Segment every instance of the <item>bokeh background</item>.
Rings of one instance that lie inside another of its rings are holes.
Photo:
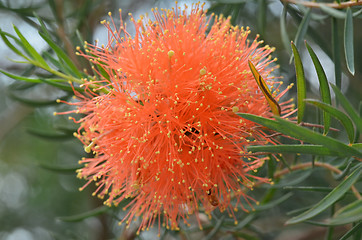
[[[76,178],[75,170],[79,159],[84,155],[83,146],[69,134],[77,128],[65,117],[51,115],[55,111],[65,110],[68,106],[58,106],[56,103],[42,107],[36,107],[29,102],[25,104],[16,100],[16,95],[31,99],[50,101],[63,96],[65,92],[47,85],[31,86],[17,82],[0,73],[0,240],[95,239],[154,239],[158,230],[135,236],[126,231],[116,223],[121,214],[116,210],[79,221],[64,221],[63,217],[79,214],[96,209],[102,212],[102,202],[91,195],[93,188],[88,186],[82,193],[78,190],[85,182]],[[85,61],[74,54],[76,46],[82,45],[81,39],[93,43],[97,38],[100,43],[107,43],[107,31],[99,22],[107,17],[110,10],[115,17],[121,7],[124,21],[128,19],[127,12],[132,12],[135,18],[150,11],[151,7],[168,8],[175,6],[173,1],[135,0],[0,0],[0,27],[2,31],[14,34],[13,25],[17,26],[31,44],[40,52],[49,51],[47,45],[38,34],[38,25],[34,13],[44,20],[49,30],[54,34],[56,42],[61,46],[80,68],[89,68]],[[275,0],[225,0],[205,1],[205,6],[210,12],[232,16],[233,24],[250,26],[252,39],[258,32],[265,43],[277,48],[273,56],[278,58],[279,67],[274,74],[283,77],[286,83],[295,82],[294,64],[290,64],[291,48],[282,41],[280,23],[283,11],[283,2]],[[322,239],[327,229],[309,225],[285,227],[282,225],[288,217],[287,213],[298,207],[307,206],[322,198],[323,192],[297,192],[293,196],[294,200],[279,205],[258,215],[248,231],[257,232],[255,239]],[[304,37],[313,47],[321,61],[330,82],[335,83],[334,64],[332,60],[331,20],[325,12],[314,9],[308,30]],[[345,61],[341,61],[342,74],[342,90],[345,95],[357,109],[362,95],[362,47],[361,16],[356,16],[354,21],[355,63],[356,72],[354,77],[347,71]],[[298,172],[285,178],[280,186],[302,185],[329,187],[336,183],[330,174],[320,170]],[[20,60],[0,39],[0,69],[19,75],[30,76],[48,74],[30,66],[13,62],[8,59]],[[318,80],[310,58],[302,41],[299,46],[308,82],[307,97],[318,98]],[[295,7],[299,11],[289,11],[286,17],[286,29],[290,40],[294,40],[301,20],[306,9]],[[340,53],[343,57],[343,19],[336,19],[339,27]],[[313,107],[308,107],[305,121],[315,122],[316,111]],[[166,239],[187,239],[187,237],[169,233]],[[346,139],[346,134],[335,134],[335,138]],[[289,191],[284,189],[280,191],[280,196],[285,196]],[[288,97],[295,97],[296,92],[293,88]],[[293,161],[292,156],[286,155],[286,161]],[[336,236],[345,229],[335,229]],[[180,5],[195,1],[178,1]],[[332,126],[340,128],[339,123],[335,121]],[[201,232],[199,237],[205,237]],[[216,235],[215,239],[223,237]]]

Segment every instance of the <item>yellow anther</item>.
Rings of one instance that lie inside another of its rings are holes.
[[[171,58],[175,53],[173,50],[169,50],[171,51],[168,51],[168,56]]]

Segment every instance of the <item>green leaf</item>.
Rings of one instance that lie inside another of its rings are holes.
[[[258,27],[258,31],[260,34],[262,38],[264,38],[265,30],[266,21],[267,11],[267,6],[268,2],[265,0],[258,0],[258,19],[257,23]]]
[[[36,86],[38,86],[38,83],[29,82],[23,81],[15,81],[9,85],[8,89],[11,91],[23,90],[27,90]]]
[[[351,15],[354,17],[358,17],[361,13],[362,15],[362,7],[360,10],[356,11]]]
[[[362,157],[362,153],[354,148],[347,145],[335,139],[321,134],[295,124],[289,121],[280,118],[275,116],[276,120],[273,120],[250,114],[244,113],[236,113],[241,117],[248,120],[255,122],[269,128],[273,130],[300,140],[306,142],[324,146],[332,151],[337,151],[344,154],[344,156],[351,156]]]
[[[47,68],[49,68],[48,64],[45,61],[41,55],[35,50],[18,29],[16,26],[13,26],[14,29],[23,45],[27,50],[30,56],[31,57],[39,63],[44,67]]]
[[[269,160],[267,162],[267,168],[268,178],[272,179],[274,175],[274,173],[276,170],[276,163],[275,158],[271,155],[269,155]]]
[[[302,191],[319,192],[323,192],[323,193],[327,192],[327,193],[331,192],[334,188],[328,187],[322,187],[306,186],[286,186],[282,188],[286,190],[298,190]],[[352,193],[352,191],[349,192]]]
[[[51,35],[48,30],[45,24],[44,23],[43,19],[39,17],[37,13],[35,12],[33,12],[33,14],[37,19],[40,24],[40,28],[43,33],[44,34],[50,38],[51,36]]]
[[[67,84],[60,83],[65,81],[62,79],[40,79],[40,81],[53,86],[66,91],[74,92],[75,89],[75,91],[80,92],[84,92],[84,89],[83,89],[79,87],[74,87],[73,88],[68,84]],[[74,90],[72,89],[74,88]]]
[[[311,14],[311,9],[309,8],[305,14],[299,26],[296,34],[295,39],[294,41],[297,48],[299,48],[302,41],[303,40],[308,28],[309,23]]]
[[[36,129],[27,129],[27,132],[32,135],[42,138],[46,140],[61,141],[65,140],[66,139],[70,139],[74,137],[72,136],[74,135],[65,133],[57,132],[52,132]]]
[[[344,156],[344,154],[337,151],[333,151],[321,145],[301,145],[293,144],[291,145],[276,145],[254,146],[249,146],[247,147],[248,151],[255,152],[261,152],[282,153],[295,153],[308,154],[316,155],[337,156]]]
[[[362,120],[361,118],[353,108],[352,106],[347,99],[340,90],[339,88],[332,84],[330,84],[339,102],[347,113],[354,123],[359,132],[362,133]]]
[[[345,56],[348,70],[353,76],[355,72],[354,61],[354,52],[353,33],[353,20],[352,11],[350,7],[348,7],[347,10],[347,15],[345,20],[344,37],[344,44]]]
[[[294,194],[290,192],[285,194],[279,198],[273,201],[263,204],[255,206],[255,211],[264,211],[273,208],[290,198],[290,197]],[[247,209],[249,208],[247,207],[246,207]]]
[[[294,42],[296,47],[299,48],[302,41],[303,40],[308,28],[311,14],[311,9],[309,8],[305,14],[302,21],[301,22],[298,28],[295,38]]]
[[[20,46],[21,42],[18,39],[11,35],[5,32],[3,32],[0,28],[0,34],[4,42],[13,52],[22,57],[26,59],[28,58],[21,52],[9,41],[8,37],[9,37],[13,38]]]
[[[249,0],[219,0],[216,2],[224,4],[234,4],[246,2]]]
[[[105,69],[105,68],[98,64],[96,65],[99,72],[105,79],[110,80],[110,77],[108,73]]]
[[[55,68],[60,70],[62,72],[69,73],[64,65],[61,60],[59,60],[52,55],[51,53],[46,51],[46,52],[43,53],[44,59],[45,59],[53,65],[54,65]]]
[[[259,240],[260,238],[253,236],[249,235],[248,233],[236,231],[235,233],[234,231],[230,233],[235,237],[238,237],[235,239],[251,240]]]
[[[332,55],[330,46],[329,42],[329,38],[328,41],[325,36],[320,36],[320,31],[318,30],[313,29],[313,27],[309,25],[307,33],[320,48],[332,59]],[[298,25],[299,22],[300,24],[302,20],[300,11],[295,7],[292,5],[288,5],[288,12],[294,20],[295,20]],[[299,48],[298,45],[297,48]]]
[[[108,210],[111,209],[107,206],[103,206],[96,208],[87,212],[71,216],[68,216],[58,217],[59,220],[66,222],[76,222],[81,221],[85,219],[99,215],[104,213]]]
[[[338,29],[338,23],[336,18],[332,18],[332,36],[333,60],[335,67],[335,81],[338,88],[341,89],[341,81],[342,75],[341,64],[340,47],[340,43],[338,34],[339,30]]]
[[[353,162],[354,159],[352,157],[348,162],[347,166],[345,168],[341,173],[337,174],[333,174],[334,179],[338,181],[339,181],[346,177],[346,175],[348,175],[351,169]]]
[[[70,69],[73,76],[80,78],[82,78],[82,76],[78,69],[75,65],[63,50],[55,43],[45,34],[41,32],[39,32],[40,36],[45,40],[54,51],[56,53],[60,60],[64,61]]]
[[[225,215],[223,215],[218,219],[217,219],[216,223],[215,223],[213,228],[211,230],[203,239],[204,240],[211,240],[216,238],[214,238],[215,236],[218,232],[222,226],[223,223],[225,218]]]
[[[22,76],[15,75],[4,71],[0,70],[0,72],[9,77],[16,80],[29,82],[32,83],[41,83],[41,80],[39,79],[30,78]]]
[[[298,184],[304,181],[310,177],[312,173],[312,169],[307,169],[309,170],[304,170],[294,171],[281,179],[280,181],[272,186],[274,188],[283,188],[293,186]]]
[[[247,214],[242,220],[238,222],[237,226],[233,227],[235,228],[230,228],[230,230],[235,231],[242,229],[255,219],[256,215],[256,213],[254,212],[250,212],[252,213]]]
[[[9,93],[8,93],[11,98],[22,103],[32,107],[42,107],[46,106],[53,105],[57,104],[56,99],[54,100],[47,100],[49,101],[43,100],[34,100],[22,97],[16,95],[10,91]],[[69,96],[66,96],[59,99],[65,100],[69,98]]]
[[[324,103],[316,100],[306,99],[306,102],[310,103],[316,106],[329,113],[341,122],[344,127],[345,128],[349,138],[350,143],[353,143],[354,139],[354,134],[355,130],[352,122],[350,118],[344,113],[330,105]]]
[[[358,119],[355,120],[360,120],[361,124],[362,122],[362,101],[359,102],[358,110],[358,114],[360,118]],[[355,134],[356,138],[354,142],[358,142],[359,140],[359,138],[362,133],[357,126],[356,135]],[[353,118],[352,119],[354,122]]]
[[[297,88],[297,97],[298,95],[297,102],[298,109],[297,116],[297,122],[299,123],[303,121],[303,118],[305,110],[305,104],[304,100],[306,97],[306,84],[303,66],[301,60],[299,53],[296,47],[293,42],[291,44],[293,52],[295,65],[296,74]]]
[[[348,237],[350,237],[356,233],[356,235],[361,233],[362,229],[362,222],[361,222],[357,224],[352,228],[338,240],[346,240],[350,238]],[[357,239],[359,239],[358,237]]]
[[[240,12],[241,12],[245,4],[245,2],[243,3],[235,4],[231,15],[231,19],[230,23],[234,26],[238,24]]]
[[[289,171],[293,171],[292,170],[289,165],[285,159],[282,155],[279,155],[278,158],[288,169]]]
[[[311,57],[317,73],[320,86],[320,90],[321,98],[324,103],[331,104],[331,99],[330,92],[328,84],[328,79],[327,81],[326,75],[320,62],[312,48],[309,46],[307,42],[305,42],[306,46]],[[324,128],[324,132],[325,136],[327,134],[330,127],[330,117],[329,113],[325,112],[323,112]]]
[[[39,164],[39,168],[40,167],[47,170],[55,172],[61,174],[75,174],[76,170],[80,168],[80,166],[60,166],[44,164]]]
[[[274,98],[267,85],[253,64],[249,59],[248,61],[249,67],[258,85],[269,105],[273,114],[279,116],[280,116],[281,112],[281,109],[278,103]]]
[[[280,18],[280,23],[281,39],[285,49],[286,49],[290,56],[291,52],[291,51],[289,47],[290,41],[290,39],[288,35],[286,25],[287,10],[287,6],[288,5],[284,4],[282,15]]]
[[[334,214],[333,218],[327,220],[327,223],[331,225],[342,225],[354,222],[357,222],[362,220],[362,199],[359,199],[348,205],[344,207],[339,210]]]
[[[361,172],[360,169],[361,171],[362,164],[360,164],[358,168],[353,172],[331,192],[319,202],[313,206],[313,207],[299,215],[290,219],[285,223],[288,224],[294,224],[302,222],[311,218],[319,214],[325,210],[341,198],[357,180]]]
[[[322,11],[326,13],[335,18],[337,18],[344,19],[346,16],[347,15],[343,12],[333,8],[327,6],[323,4],[320,4],[319,6]]]
[[[351,145],[353,147],[355,147],[353,148],[360,150],[358,151],[362,151],[362,143],[356,143]]]

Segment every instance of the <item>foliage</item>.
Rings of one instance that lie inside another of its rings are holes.
[[[277,116],[269,119],[243,113],[236,113],[241,117],[259,124],[268,129],[271,137],[279,136],[279,145],[251,146],[247,150],[257,155],[270,157],[258,173],[263,174],[273,180],[273,186],[256,182],[252,195],[261,202],[248,212],[240,211],[236,213],[237,223],[224,213],[213,211],[211,219],[203,218],[203,229],[185,225],[177,232],[163,229],[161,238],[190,239],[201,236],[205,239],[217,239],[223,235],[231,239],[271,239],[294,226],[303,229],[301,223],[306,223],[311,230],[315,226],[325,227],[325,239],[360,239],[362,215],[361,193],[362,151],[361,135],[362,129],[361,108],[357,110],[355,106],[361,106],[361,68],[362,61],[357,53],[358,47],[355,43],[361,41],[361,35],[352,27],[361,25],[362,5],[355,1],[317,2],[285,0],[281,1],[209,0],[208,12],[230,16],[233,24],[251,25],[251,29],[256,29],[267,43],[275,46],[280,65],[280,75],[291,76],[289,81],[296,81],[296,92],[298,113],[296,118],[284,119]],[[63,109],[57,102],[71,99],[74,90],[81,91],[82,78],[97,79],[96,71],[102,71],[98,65],[93,66],[74,54],[75,46],[83,43],[84,39],[92,43],[95,26],[92,20],[100,20],[104,14],[99,12],[103,2],[94,0],[66,1],[62,4],[57,1],[49,0],[36,4],[16,8],[0,2],[1,9],[15,14],[35,29],[48,47],[40,53],[17,26],[13,26],[13,34],[0,29],[0,35],[7,48],[17,55],[14,65],[21,66],[21,71],[1,70],[2,75],[17,80],[8,87],[7,96],[13,100],[36,109]],[[139,238],[149,236],[147,232],[135,237],[135,229],[112,228],[123,216],[122,207],[106,208],[88,198],[89,193],[81,193],[81,198],[87,202],[88,213],[83,207],[72,207],[73,212],[66,211],[67,202],[63,203],[58,220],[62,222],[73,222],[66,237],[61,229],[69,225],[47,227],[47,231],[52,232],[56,239],[80,239],[90,237],[94,231],[99,239]],[[31,123],[28,132],[34,137],[62,142],[71,139],[76,127],[64,121],[60,124],[38,125]],[[51,162],[38,161],[38,167],[61,175],[66,174],[74,178],[76,166],[63,159]],[[96,216],[103,229],[98,231],[88,226],[87,234],[79,233],[74,222],[84,222]],[[335,64],[334,85],[329,78],[320,56],[323,51]],[[319,96],[313,93],[310,81],[305,73],[308,68],[314,69],[319,83]],[[26,92],[46,86],[54,93],[47,98],[27,96]],[[41,15],[42,4],[47,4],[53,13],[52,19]],[[344,75],[348,76],[351,87],[345,91]],[[306,64],[305,54],[312,59],[312,65]],[[251,66],[251,70],[258,81],[258,72]],[[266,221],[271,225],[267,229],[262,228]],[[282,15],[272,14],[276,7]],[[325,38],[325,34],[331,34],[330,42]],[[268,98],[270,104],[277,102],[272,98]],[[275,104],[273,113],[279,112]],[[276,219],[281,223],[275,228]],[[76,151],[75,156],[79,158],[80,154]],[[73,23],[67,25],[65,19]],[[294,69],[289,63],[294,62]],[[327,23],[331,28],[326,30]],[[46,115],[50,119],[55,116]]]

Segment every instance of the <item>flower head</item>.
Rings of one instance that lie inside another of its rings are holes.
[[[105,203],[117,205],[126,198],[132,199],[125,208],[130,209],[125,219],[128,223],[142,215],[140,229],[147,229],[156,221],[161,221],[172,229],[177,229],[179,221],[186,220],[188,214],[199,212],[200,202],[207,213],[216,208],[229,211],[232,215],[235,208],[242,207],[241,198],[248,202],[253,199],[242,191],[242,187],[252,188],[254,178],[267,183],[268,179],[257,177],[253,172],[263,164],[264,160],[248,153],[245,148],[252,144],[265,144],[273,141],[254,123],[240,118],[235,112],[249,113],[270,118],[272,113],[248,66],[248,59],[253,62],[272,90],[275,98],[279,99],[285,92],[277,93],[281,83],[268,76],[273,69],[269,66],[273,61],[269,54],[274,50],[268,46],[260,47],[261,40],[248,41],[249,29],[231,26],[228,18],[213,16],[208,20],[202,5],[194,4],[189,13],[177,6],[172,10],[153,10],[154,20],[146,20],[142,17],[137,21],[131,16],[136,32],[134,37],[128,34],[122,20],[120,28],[116,30],[107,22],[103,22],[109,30],[109,43],[105,46],[87,45],[87,54],[81,54],[99,66],[99,81],[84,80],[85,94],[78,94],[80,101],[75,103],[77,109],[73,111],[86,115],[78,121],[81,125],[76,135],[83,143],[87,152],[93,152],[95,157],[80,160],[84,165],[78,176],[97,183],[98,189],[93,193],[105,199]],[[282,115],[290,112],[290,106],[282,105]],[[94,85],[104,92],[95,91]]]

